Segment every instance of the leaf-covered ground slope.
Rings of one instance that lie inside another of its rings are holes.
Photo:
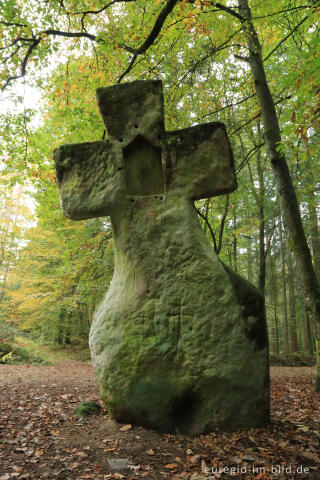
[[[71,414],[81,401],[92,400],[100,403],[98,384],[90,364],[73,361],[62,361],[52,366],[0,365],[0,480],[8,480],[12,478],[33,480],[50,479],[62,480],[143,478],[155,480],[162,479],[178,480],[188,479],[201,480],[209,478],[268,479],[320,479],[320,395],[313,391],[313,369],[309,367],[292,368],[272,367],[272,423],[267,429],[255,429],[233,433],[217,433],[192,439],[184,436],[159,434],[139,427],[118,424],[111,420],[103,409],[101,415],[79,420]],[[128,459],[129,469],[111,473],[107,460],[117,458]]]

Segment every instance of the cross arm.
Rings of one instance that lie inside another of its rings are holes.
[[[69,218],[77,220],[110,215],[119,195],[121,195],[122,182],[121,184],[122,156],[121,151],[109,141],[98,141],[96,142],[90,142],[74,144],[67,144],[60,147],[54,151],[54,159],[56,167],[57,177],[57,182],[59,189],[60,202],[64,214]]]
[[[232,150],[226,132],[225,124],[218,122],[209,123],[171,132],[167,132],[167,157],[166,161],[168,169],[168,173],[167,184],[169,189],[182,192],[194,200],[201,199],[233,192],[237,187]]]

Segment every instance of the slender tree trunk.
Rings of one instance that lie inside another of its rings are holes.
[[[233,268],[236,273],[238,272],[237,255],[237,239],[236,235],[233,235]],[[233,210],[233,228],[236,229],[237,227],[237,222],[236,207],[234,207]]]
[[[250,54],[247,59],[249,63],[253,77],[257,97],[259,101],[263,119],[265,140],[276,180],[280,198],[281,210],[289,236],[289,246],[293,253],[300,281],[305,305],[315,329],[315,335],[317,351],[316,391],[320,391],[320,292],[309,249],[301,220],[298,203],[289,169],[284,155],[278,148],[281,143],[280,129],[273,98],[268,85],[262,57],[262,51],[258,36],[253,24],[251,12],[247,0],[238,0],[239,12],[242,17],[242,23]]]
[[[259,200],[258,204],[259,212],[259,287],[264,294],[265,290],[266,268],[266,262],[265,239],[265,225],[264,206],[265,188],[264,184],[263,171],[261,163],[261,150],[259,150],[257,156],[257,168],[259,187],[259,192],[258,196]],[[261,141],[261,134],[260,123],[258,123],[258,132],[259,136],[258,140]]]
[[[253,271],[252,248],[252,239],[250,235],[248,235],[247,240],[247,277],[249,282],[252,283],[253,281]]]
[[[265,233],[265,226],[264,205],[265,191],[263,171],[262,162],[261,150],[259,149],[256,156],[257,161],[258,189],[256,189],[254,180],[249,162],[248,163],[249,176],[251,181],[253,194],[255,198],[257,205],[258,209],[259,229],[259,263],[258,286],[260,290],[264,293],[265,291],[266,267],[266,256]],[[261,131],[260,122],[257,123],[258,134],[256,142],[260,144],[262,139],[262,135]]]
[[[282,302],[282,316],[283,324],[284,346],[284,353],[287,354],[289,353],[289,331],[288,324],[287,303],[286,280],[285,261],[285,257],[283,235],[282,228],[281,215],[279,221],[279,230],[280,250],[281,272],[281,280]]]
[[[278,306],[277,295],[278,291],[277,286],[277,280],[276,275],[274,270],[273,257],[274,256],[270,255],[270,262],[271,284],[271,289],[273,308],[273,329],[272,329],[274,334],[273,337],[273,351],[277,354],[281,353],[280,352],[279,343],[279,339],[278,316]]]
[[[290,352],[295,352],[299,350],[298,345],[297,333],[296,310],[295,285],[294,287],[294,276],[291,255],[289,251],[287,255],[288,277],[288,283],[289,305],[289,320],[290,342]]]
[[[311,238],[311,242],[313,254],[313,258],[314,268],[319,282],[320,280],[320,233],[318,225],[318,221],[316,207],[316,198],[313,190],[309,192],[308,205],[308,209],[310,228]]]
[[[307,190],[307,200],[308,216],[308,220],[310,231],[311,244],[313,256],[313,261],[314,269],[319,283],[320,281],[320,232],[318,223],[317,208],[317,198],[315,194],[314,188],[319,178],[314,179],[314,171],[312,167],[313,166],[311,156],[307,150],[308,160],[305,164],[304,171],[304,178],[305,186]]]
[[[308,312],[307,311],[304,320],[303,336],[304,342],[304,351],[310,354],[311,355],[313,354],[312,339],[311,331],[310,318],[308,314]]]
[[[9,269],[10,266],[8,262],[7,264],[4,271],[2,281],[2,285],[0,285],[0,303],[1,301],[5,295],[5,292],[7,284]]]

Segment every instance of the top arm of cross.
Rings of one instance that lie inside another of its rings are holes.
[[[64,212],[69,218],[80,219],[110,215],[119,202],[119,196],[140,196],[170,193],[196,200],[231,192],[236,188],[236,183],[232,153],[224,125],[217,122],[209,123],[171,132],[165,132],[164,125],[162,81],[137,81],[127,84],[122,84],[108,88],[97,89],[99,107],[109,135],[109,141],[92,142],[62,146],[54,152],[61,203]]]

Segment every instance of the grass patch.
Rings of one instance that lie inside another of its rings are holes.
[[[89,348],[87,344],[84,345],[66,345],[63,347],[55,345],[48,345],[47,347],[56,358],[61,359],[69,359],[82,362],[91,362],[91,357]]]
[[[62,346],[50,343],[41,343],[32,339],[29,337],[17,337],[16,342],[23,347],[30,351],[36,352],[36,353],[45,358],[51,363],[53,364],[62,360],[72,360],[84,362],[90,362],[91,359],[88,344],[76,345],[66,345]]]

